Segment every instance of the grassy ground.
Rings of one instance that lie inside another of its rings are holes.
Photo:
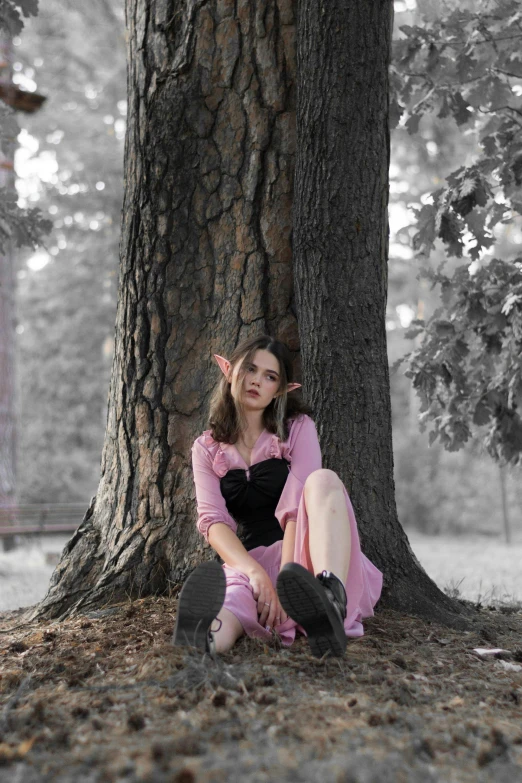
[[[454,537],[446,536],[428,536],[409,530],[408,535],[413,549],[423,566],[440,587],[451,594],[473,601],[503,605],[522,605],[522,529],[509,547],[499,538],[479,536]],[[44,596],[54,567],[48,560],[50,555],[60,553],[67,540],[65,536],[53,538],[49,537],[8,553],[0,553],[0,610],[14,609],[36,603]]]
[[[493,603],[499,606],[522,606],[522,530],[508,546],[501,538],[476,535],[462,537],[446,536],[426,536],[413,531],[408,531],[408,536],[413,550],[430,577],[449,594],[486,605]]]
[[[473,631],[462,633],[383,610],[366,623],[366,636],[349,642],[344,659],[320,661],[309,656],[306,641],[300,637],[289,651],[244,638],[231,653],[214,661],[171,646],[170,639],[175,619],[176,599],[150,598],[103,610],[58,623],[35,623],[2,635],[0,658],[0,781],[28,783],[101,783],[107,781],[146,781],[152,783],[314,781],[341,783],[378,783],[522,781],[522,611],[510,613],[480,609]],[[483,661],[473,650],[477,647],[501,647],[508,651]],[[6,631],[20,615],[3,613],[0,624]]]

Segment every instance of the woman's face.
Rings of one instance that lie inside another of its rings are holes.
[[[237,388],[237,378],[241,362],[237,363],[232,373],[231,393],[235,400],[240,399],[246,411],[263,410],[268,406],[277,393],[280,385],[280,369],[278,359],[269,351],[258,348],[251,362],[246,365],[246,374],[244,378],[242,390]]]

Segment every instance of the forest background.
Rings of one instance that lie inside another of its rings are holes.
[[[65,4],[49,0],[15,40],[14,80],[21,88],[48,96],[43,108],[33,115],[18,116],[21,130],[16,161],[20,206],[37,206],[53,220],[53,229],[36,250],[17,253],[17,315],[18,497],[20,503],[88,503],[97,486],[112,354],[118,278],[118,245],[123,187],[123,153],[126,107],[124,15],[122,3]],[[396,491],[400,520],[405,528],[431,534],[486,533],[504,535],[505,518],[502,489],[514,533],[521,528],[522,489],[518,467],[499,467],[486,452],[481,437],[470,438],[461,450],[446,451],[438,440],[429,445],[428,433],[419,430],[420,403],[403,366],[391,374]],[[387,314],[388,352],[391,366],[420,343],[410,325],[418,318],[428,319],[440,304],[440,292],[426,276],[418,278],[421,265],[413,247],[416,231],[413,209],[421,210],[428,202],[427,194],[444,184],[445,177],[462,165],[472,165],[480,147],[477,128],[457,123],[453,112],[444,117],[419,113],[418,125],[402,123],[392,131],[389,287]],[[520,220],[495,227],[496,246],[482,249],[480,265],[492,257],[515,259],[522,243]],[[396,1],[395,6],[395,38],[401,38],[400,26],[422,24],[448,4]],[[445,257],[443,242],[438,239],[432,252],[422,263],[436,272]],[[463,259],[447,261],[446,271],[455,269]]]

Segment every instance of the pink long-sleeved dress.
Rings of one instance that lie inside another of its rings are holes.
[[[266,570],[274,585],[280,568],[282,543],[286,523],[290,518],[297,521],[294,560],[314,573],[308,549],[308,520],[303,489],[307,477],[314,471],[321,468],[321,453],[315,424],[308,415],[302,414],[291,420],[288,439],[284,442],[266,430],[261,433],[251,452],[251,466],[247,465],[234,445],[217,442],[207,430],[195,440],[191,451],[198,512],[197,527],[207,541],[209,528],[216,523],[224,523],[237,533],[239,519],[244,543],[250,554]],[[355,516],[346,488],[344,493],[351,530],[351,553],[348,575],[345,585],[347,596],[347,614],[344,625],[347,636],[363,636],[362,619],[372,616],[382,588],[382,574],[361,551]],[[247,635],[268,640],[272,635],[258,622],[257,605],[248,576],[224,563],[227,586],[225,605],[240,621]],[[291,645],[297,630],[305,632],[289,618],[275,628],[285,646]],[[262,540],[274,542],[267,545],[259,544]]]

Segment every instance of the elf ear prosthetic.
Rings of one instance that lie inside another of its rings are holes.
[[[287,385],[287,394],[299,388],[301,388],[301,384],[297,383],[290,383],[288,384]]]
[[[225,358],[214,353],[214,357],[216,360],[223,373],[227,378],[228,381],[229,379],[228,377],[231,367],[230,361]]]
[[[231,369],[231,365],[230,361],[220,355],[214,354],[213,356],[221,369],[226,378],[230,381],[229,375]],[[287,386],[287,394],[299,388],[301,388],[301,384],[297,383],[289,383]]]

